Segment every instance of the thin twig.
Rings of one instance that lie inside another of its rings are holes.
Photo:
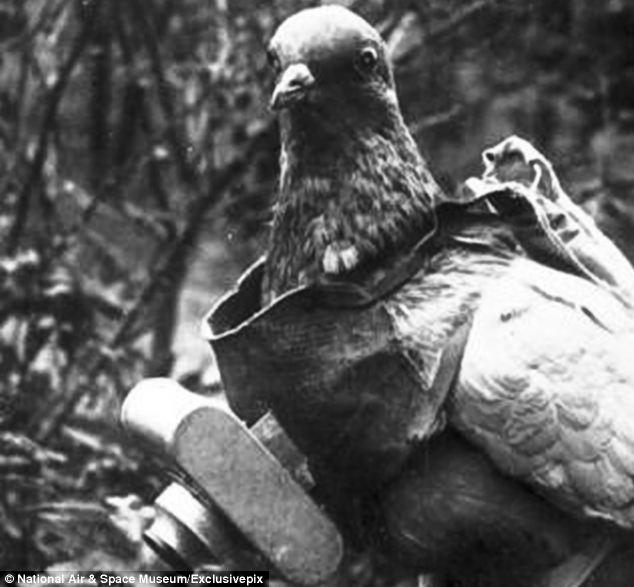
[[[187,152],[187,142],[178,129],[176,111],[171,98],[171,88],[165,76],[165,71],[160,51],[160,44],[155,30],[150,20],[144,3],[137,0],[130,0],[129,4],[132,14],[139,26],[150,60],[151,70],[156,82],[159,101],[167,127],[167,138],[172,148],[180,178],[186,186],[200,192],[200,186],[197,181],[197,175],[189,162]]]
[[[63,0],[56,5],[49,3],[43,3],[36,15],[36,22],[28,29],[18,36],[9,38],[9,39],[0,43],[0,50],[4,53],[13,50],[21,44],[30,44],[33,40],[41,31],[45,29],[49,22],[57,19],[65,7],[71,0]]]
[[[438,42],[450,35],[458,28],[477,15],[484,10],[500,3],[500,0],[477,0],[455,11],[452,17],[431,28],[424,40],[428,43],[433,43]]]
[[[25,42],[22,47],[20,61],[20,73],[17,88],[16,102],[15,102],[17,110],[16,115],[16,120],[13,132],[12,142],[15,148],[21,143],[24,117],[24,110],[26,102],[26,93],[32,49],[29,42]]]
[[[410,126],[410,130],[413,135],[417,135],[431,128],[450,122],[454,120],[464,112],[463,108],[458,105],[454,105],[449,109],[426,116]]]
[[[96,10],[92,9],[80,33],[76,39],[68,58],[64,64],[55,83],[49,92],[35,153],[29,174],[18,197],[15,219],[8,236],[7,243],[7,254],[14,254],[18,246],[28,217],[32,192],[40,178],[48,150],[49,136],[55,125],[58,108],[66,86],[75,67],[79,61],[87,44],[91,37],[93,25],[95,21]]]
[[[437,44],[449,39],[455,31],[484,10],[494,6],[500,2],[500,0],[476,0],[476,1],[458,10],[449,18],[432,27],[427,26],[427,23],[422,23],[425,27],[426,31],[421,39],[411,42],[407,50],[399,54],[394,63],[396,67],[404,66],[408,61],[414,57],[423,45]],[[421,10],[416,10],[419,21],[421,18]]]

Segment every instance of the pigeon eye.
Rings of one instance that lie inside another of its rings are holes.
[[[372,47],[366,47],[359,53],[357,61],[359,66],[366,71],[370,71],[374,69],[378,62],[378,54],[376,50]]]
[[[268,49],[266,53],[268,63],[273,70],[277,75],[281,70],[281,64],[279,58],[274,50]]]

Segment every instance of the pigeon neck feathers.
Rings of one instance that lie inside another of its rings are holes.
[[[280,190],[275,210],[269,245],[269,263],[273,277],[271,285],[276,295],[319,278],[323,273],[344,276],[346,272],[377,261],[400,248],[410,246],[434,227],[433,202],[440,190],[420,156],[416,146],[399,115],[382,127],[347,125],[317,128],[306,120],[305,127],[288,120],[282,147]]]

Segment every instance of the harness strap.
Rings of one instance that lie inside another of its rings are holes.
[[[448,248],[466,246],[473,250],[495,250],[498,255],[515,256],[515,239],[508,223],[486,209],[483,199],[469,202],[444,203],[435,210],[434,223],[430,230],[406,252],[400,251],[379,263],[374,267],[355,270],[344,276],[322,276],[309,289],[317,299],[320,307],[341,308],[361,308],[366,307],[388,296],[400,288],[419,272],[427,267],[431,258]],[[472,234],[469,229],[476,230]]]
[[[446,344],[441,356],[439,366],[432,387],[440,397],[447,398],[457,379],[466,346],[470,333],[472,325],[472,319],[470,318],[458,327]]]
[[[590,541],[590,544],[580,552],[570,557],[560,565],[549,571],[544,574],[540,582],[539,587],[582,587],[586,581],[605,559],[616,545],[615,540],[609,537],[603,536],[599,536]]]

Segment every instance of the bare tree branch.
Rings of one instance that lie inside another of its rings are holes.
[[[238,180],[256,153],[269,142],[274,128],[274,124],[268,124],[250,138],[242,153],[211,178],[209,191],[207,197],[196,200],[190,210],[184,230],[165,254],[153,273],[153,277],[140,292],[132,309],[127,313],[110,342],[109,349],[113,351],[128,343],[138,321],[146,310],[151,301],[164,284],[172,279],[174,274],[183,269],[189,252],[194,244],[207,213],[221,198],[224,193]],[[35,434],[34,438],[39,442],[45,442],[56,431],[66,418],[72,414],[77,403],[85,394],[90,392],[90,384],[106,364],[106,358],[102,353],[94,356],[85,369],[87,383],[79,384],[62,398],[56,398],[47,409],[49,415]]]
[[[474,2],[462,7],[455,12],[451,17],[430,29],[425,39],[426,43],[437,43],[454,33],[458,28],[485,10],[494,6],[500,4],[500,0],[475,0]]]
[[[15,219],[8,236],[6,251],[10,255],[16,251],[29,214],[32,192],[40,178],[47,154],[50,134],[54,127],[59,105],[71,75],[91,37],[96,15],[95,4],[88,11],[87,17],[66,61],[60,70],[58,78],[49,92],[34,156],[27,178],[18,197]]]
[[[189,189],[200,190],[196,174],[189,162],[187,152],[187,142],[177,126],[178,117],[171,96],[171,89],[165,75],[165,70],[160,51],[160,44],[155,30],[147,13],[145,4],[137,0],[130,0],[129,4],[132,14],[140,28],[150,60],[152,72],[156,81],[159,100],[167,128],[167,137],[175,157],[180,178]]]
[[[453,105],[450,109],[435,113],[418,120],[410,126],[410,131],[415,136],[431,128],[450,122],[454,120],[463,113],[463,108],[457,105]]]

